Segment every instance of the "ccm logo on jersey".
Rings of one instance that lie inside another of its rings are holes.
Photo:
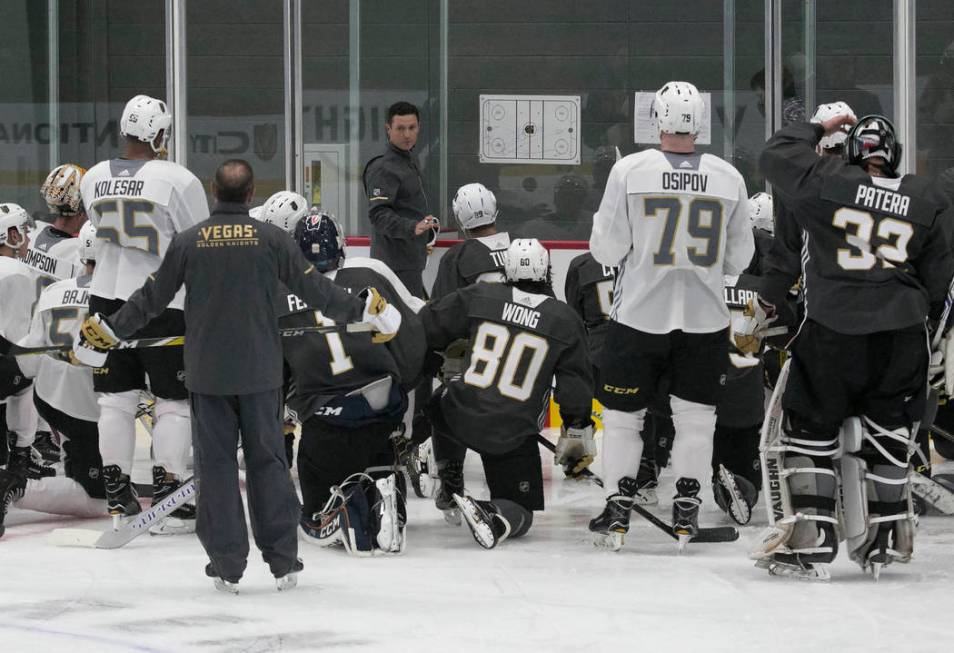
[[[540,313],[525,307],[505,302],[502,313],[502,319],[530,328],[536,328],[540,317]]]
[[[881,188],[860,184],[857,189],[855,200],[855,204],[876,210],[907,217],[910,203],[910,197]]]
[[[689,190],[695,192],[705,192],[707,187],[707,175],[693,172],[674,172],[662,172],[662,188],[666,190]]]
[[[612,394],[621,395],[636,395],[640,389],[637,387],[621,387],[615,386],[608,384],[604,384],[603,389],[604,391]]]
[[[335,407],[327,406],[321,406],[315,410],[315,415],[320,416],[338,416],[342,415],[343,407],[339,406]]]

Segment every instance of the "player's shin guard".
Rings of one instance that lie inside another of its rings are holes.
[[[99,393],[97,397],[100,408],[100,417],[98,421],[99,443],[104,466],[116,465],[124,474],[131,471],[135,449],[135,422],[139,401],[139,391],[127,391],[118,393]]]
[[[622,479],[628,477],[632,480],[636,476],[643,448],[643,442],[640,436],[645,424],[646,409],[630,412],[604,408],[603,415],[602,461],[604,488],[607,500],[617,493],[617,489]]]
[[[716,418],[715,406],[693,402],[671,396],[670,401],[675,432],[671,456],[673,472],[676,478],[694,479],[702,486],[709,482],[711,475],[711,464]]]
[[[181,481],[186,475],[191,445],[191,422],[189,406],[187,400],[173,400],[157,398],[155,404],[155,422],[153,428],[153,448],[154,464],[163,467]]]
[[[911,488],[908,474],[910,454],[912,450],[911,429],[906,427],[884,428],[869,418],[863,417],[848,419],[843,430],[845,453],[841,461],[843,508],[846,543],[851,558],[865,570],[871,570],[876,579],[884,566],[893,562],[908,562],[913,552],[914,528],[914,515],[911,502]]]

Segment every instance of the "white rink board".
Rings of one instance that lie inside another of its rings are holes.
[[[740,542],[691,546],[686,555],[676,556],[674,542],[636,516],[623,550],[615,554],[592,547],[585,523],[603,507],[602,492],[593,485],[564,480],[543,452],[547,510],[537,514],[530,535],[488,551],[479,548],[466,530],[446,525],[429,500],[412,498],[409,503],[408,550],[398,558],[355,559],[340,551],[301,546],[305,567],[297,590],[279,595],[254,546],[238,597],[216,592],[203,572],[206,559],[195,536],[142,537],[115,551],[59,548],[46,544],[45,534],[59,526],[107,527],[108,520],[67,520],[12,509],[0,547],[0,639],[3,651],[144,652],[387,651],[397,653],[672,651],[803,653],[807,651],[930,653],[950,650],[950,629],[941,617],[954,585],[952,520],[939,517],[922,518],[914,563],[888,567],[877,584],[842,557],[833,567],[833,581],[825,585],[771,578],[746,558],[748,543],[764,524],[744,528]],[[465,482],[479,496],[487,496],[478,460],[468,455]],[[666,471],[663,477],[657,514],[667,516],[673,481]],[[706,490],[702,523],[725,524]],[[142,446],[139,465],[148,465]]]
[[[580,165],[581,128],[580,96],[510,95],[479,95],[479,159],[480,163]]]

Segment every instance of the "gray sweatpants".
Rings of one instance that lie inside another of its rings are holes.
[[[236,581],[244,574],[249,550],[248,533],[239,485],[237,458],[237,448],[240,432],[246,464],[246,485],[253,537],[274,577],[282,576],[290,571],[297,558],[297,530],[299,503],[287,466],[282,429],[282,395],[280,387],[266,392],[240,395],[207,395],[192,393],[190,397],[195,464],[201,495],[197,503],[197,534],[217,574],[224,579]]]

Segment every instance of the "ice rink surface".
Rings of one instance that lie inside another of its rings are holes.
[[[68,520],[12,509],[0,547],[0,648],[3,652],[226,651],[363,651],[459,653],[473,651],[601,651],[866,652],[950,651],[954,641],[944,615],[954,594],[954,519],[922,517],[913,563],[888,567],[877,584],[840,554],[828,584],[771,578],[745,557],[750,543],[765,522],[761,511],[735,544],[693,544],[685,555],[677,556],[674,542],[636,515],[622,551],[614,553],[594,548],[585,523],[603,507],[602,491],[592,484],[565,480],[544,451],[548,508],[537,516],[529,536],[488,551],[479,548],[466,529],[447,525],[428,499],[409,499],[408,548],[404,556],[360,559],[302,544],[305,567],[296,590],[279,594],[255,547],[237,597],[217,592],[202,571],[207,560],[195,536],[141,537],[117,551],[55,547],[46,541],[48,533],[59,526],[108,528],[108,520]],[[485,492],[478,460],[470,454],[466,470],[467,485],[480,496]],[[664,474],[656,513],[668,519],[672,480]],[[702,524],[727,524],[707,493]]]

